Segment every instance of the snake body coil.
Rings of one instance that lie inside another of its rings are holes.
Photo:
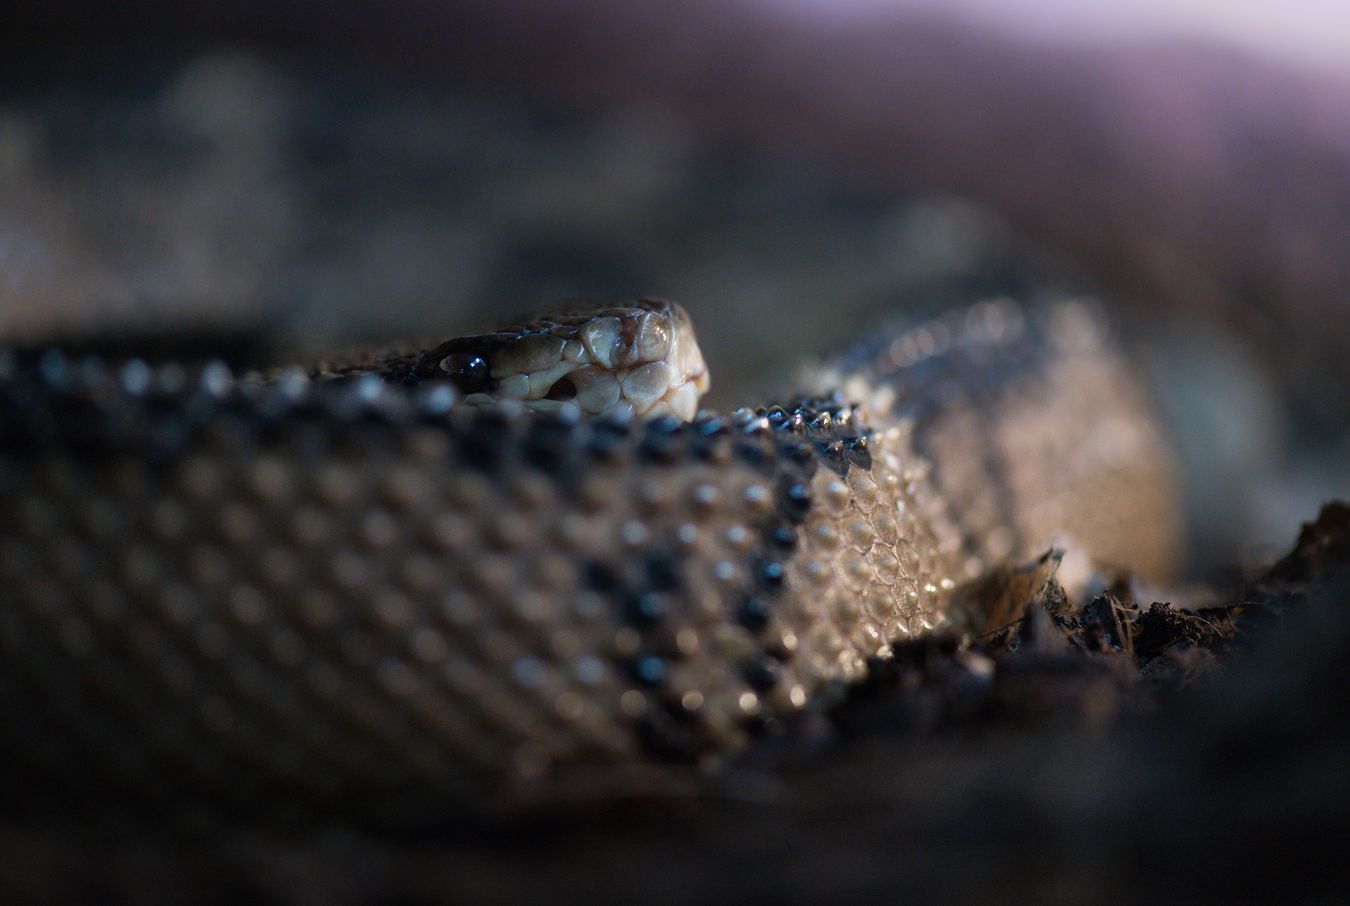
[[[152,813],[190,806],[241,814],[352,813],[446,808],[562,766],[664,761],[703,763],[739,748],[759,729],[808,707],[828,683],[854,681],[897,640],[947,623],[952,590],[997,562],[1038,553],[1058,533],[1074,538],[1099,557],[1160,574],[1170,568],[1177,522],[1169,459],[1138,385],[1089,310],[1075,301],[1021,306],[994,301],[865,341],[808,379],[819,398],[680,421],[584,415],[577,406],[468,405],[436,360],[476,369],[472,357],[405,357],[303,377],[240,379],[223,367],[0,353],[0,761],[0,789],[22,811],[114,802]]]

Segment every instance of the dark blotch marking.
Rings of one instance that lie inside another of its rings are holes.
[[[797,542],[796,532],[791,525],[784,523],[775,523],[767,528],[765,532],[765,541],[772,549],[786,553],[795,549]]]
[[[678,720],[665,710],[650,712],[638,721],[636,728],[638,737],[645,749],[657,760],[668,762],[690,762],[706,747],[693,723],[688,720]]]
[[[762,473],[770,471],[772,467],[772,461],[763,447],[749,442],[737,443],[733,448],[733,454],[736,459],[743,464]]]
[[[786,581],[786,572],[782,563],[775,560],[768,560],[760,563],[755,571],[761,587],[771,593],[776,593],[782,590]]]
[[[845,438],[844,443],[844,449],[850,463],[865,470],[871,470],[873,462],[868,438],[864,435]]]
[[[787,462],[799,470],[810,472],[814,470],[815,458],[811,445],[806,443],[787,443],[779,446],[779,455]]]
[[[660,622],[666,613],[666,604],[664,598],[657,592],[645,592],[631,598],[626,605],[625,610],[629,622],[639,627],[650,627]]]
[[[681,579],[678,559],[668,551],[654,551],[646,556],[644,565],[648,582],[653,589],[664,591],[670,591],[679,588],[681,584]]]
[[[669,464],[675,463],[681,458],[682,446],[680,442],[683,423],[672,416],[661,416],[647,423],[646,432],[639,447],[639,456],[648,461]]]
[[[571,462],[571,453],[575,448],[573,438],[573,426],[565,422],[551,419],[539,419],[532,426],[526,437],[523,449],[525,462],[547,473],[555,475],[563,473]]]
[[[689,455],[695,460],[701,462],[709,462],[715,459],[716,455],[716,444],[705,438],[692,437],[689,444],[688,449]]]
[[[594,423],[587,447],[593,455],[602,459],[613,459],[627,441],[630,431],[629,424],[607,418]]]
[[[147,455],[152,463],[163,464],[175,461],[183,455],[189,446],[194,436],[193,428],[184,417],[167,417],[153,421],[147,431]]]
[[[748,596],[742,602],[737,614],[737,619],[740,624],[749,630],[757,633],[761,631],[767,626],[772,613],[772,605],[760,597]]]
[[[746,665],[742,670],[743,677],[749,686],[758,693],[766,693],[775,687],[781,678],[779,666],[775,662],[765,659],[760,659]]]
[[[695,431],[701,435],[708,437],[712,437],[721,434],[725,431],[725,426],[720,418],[714,416],[712,417],[702,418],[693,423]]]
[[[682,431],[684,423],[672,415],[662,415],[647,422],[647,431],[649,436],[656,435],[675,435]]]
[[[816,448],[820,458],[830,469],[841,477],[846,476],[850,465],[850,460],[843,442],[838,440],[826,442],[818,442]]]
[[[49,348],[42,353],[37,365],[37,369],[42,382],[51,389],[64,389],[70,384],[72,377],[69,361],[63,352],[56,348]]]
[[[460,454],[468,465],[485,472],[495,473],[505,468],[506,462],[503,452],[509,449],[507,442],[510,429],[506,422],[497,414],[489,410],[482,413],[458,436],[458,447]]]
[[[631,675],[635,681],[642,685],[650,687],[658,686],[667,677],[668,669],[665,660],[655,655],[646,654],[636,657],[631,663],[629,669]]]
[[[766,714],[761,713],[747,716],[741,720],[740,725],[752,738],[759,739],[781,733],[783,725],[781,721]]]
[[[811,508],[812,502],[810,489],[806,484],[796,481],[787,481],[780,491],[780,510],[787,520],[796,524],[800,524],[804,522]]]
[[[609,565],[598,561],[589,561],[584,568],[585,580],[588,586],[594,590],[606,594],[616,592],[622,587],[623,581],[621,576]]]

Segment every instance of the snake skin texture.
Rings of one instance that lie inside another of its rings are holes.
[[[217,364],[119,362],[46,350],[0,352],[0,723],[0,795],[21,814],[101,808],[281,819],[445,814],[572,768],[676,763],[708,770],[887,656],[892,642],[949,624],[953,591],[997,563],[1038,554],[1055,538],[1069,537],[1099,557],[1162,577],[1174,566],[1180,521],[1168,452],[1140,387],[1089,304],[1052,300],[1024,306],[997,299],[909,328],[880,332],[801,378],[809,397],[780,405],[649,421],[462,405],[452,384],[375,370],[316,380],[294,372],[264,383]]]

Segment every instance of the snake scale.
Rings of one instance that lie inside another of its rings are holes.
[[[553,318],[428,349],[264,373],[234,372],[219,362],[116,360],[56,349],[0,351],[0,778],[2,796],[18,814],[112,806],[151,815],[183,810],[242,816],[399,815],[452,809],[569,768],[677,763],[707,769],[866,671],[896,641],[952,623],[953,591],[996,564],[1038,554],[1055,538],[1072,538],[1097,557],[1163,576],[1174,566],[1179,521],[1171,459],[1142,387],[1090,302],[991,299],[922,323],[877,332],[799,377],[805,396],[723,414],[694,410],[708,379],[683,310],[655,300]]]

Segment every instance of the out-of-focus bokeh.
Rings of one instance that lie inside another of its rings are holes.
[[[1208,558],[1263,559],[1323,497],[1344,492],[1350,431],[1350,15],[1342,5],[1305,0],[1281,6],[1138,0],[1089,11],[1061,0],[1013,4],[784,0],[675,4],[525,0],[357,5],[300,3],[278,8],[247,0],[192,11],[158,0],[134,0],[109,13],[78,3],[17,3],[30,22],[5,34],[0,104],[0,343],[115,332],[250,331],[285,352],[471,330],[572,296],[668,295],[691,308],[715,373],[714,404],[733,405],[804,355],[824,352],[885,316],[1014,291],[1037,281],[1105,293],[1124,317],[1181,431]]]
[[[12,338],[39,339],[103,330],[156,331],[165,326],[267,328],[284,346],[313,349],[487,327],[565,298],[658,295],[684,301],[705,325],[703,342],[715,352],[722,396],[806,352],[824,353],[891,308],[1006,291],[1017,267],[1008,228],[992,212],[939,191],[893,198],[790,149],[760,151],[703,140],[686,121],[654,111],[623,109],[594,112],[383,79],[374,81],[298,67],[244,51],[221,51],[140,64],[133,82],[110,94],[107,86],[128,75],[110,62],[102,79],[40,88],[9,110],[4,142],[7,247],[0,279],[0,328]]]
[[[940,8],[1038,37],[1059,38],[1069,41],[1141,41],[1175,39],[1206,41],[1225,44],[1302,68],[1336,69],[1350,75],[1350,7],[1339,0],[1295,0],[1274,4],[1260,0],[1113,0],[1109,3],[1087,4],[1070,0],[947,0],[942,4],[925,0],[771,0],[826,16],[872,16],[887,12]]]

